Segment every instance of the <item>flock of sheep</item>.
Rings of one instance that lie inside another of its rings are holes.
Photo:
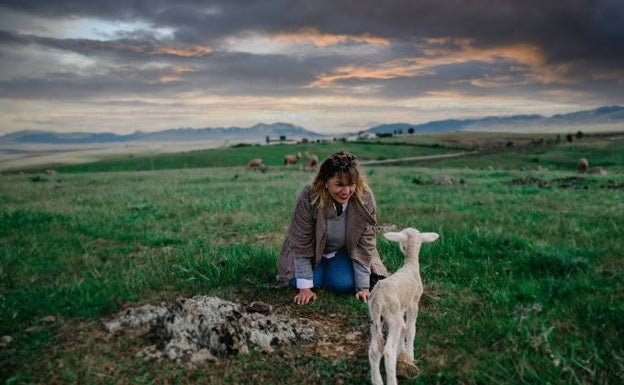
[[[318,155],[311,154],[306,151],[304,155],[306,159],[303,165],[302,164],[302,169],[307,170],[315,170],[318,165]],[[297,153],[295,154],[288,154],[284,156],[283,160],[283,164],[287,166],[297,164],[302,157],[301,153]],[[249,161],[246,168],[252,169],[256,169],[265,170],[267,166],[263,164],[261,158],[254,158]]]
[[[600,174],[604,173],[604,169],[601,167],[589,167],[589,161],[585,158],[580,158],[577,163],[577,171],[581,173],[595,173]],[[305,161],[301,168],[305,170],[315,170],[319,163],[317,155],[311,154],[304,151]],[[297,153],[295,154],[288,154],[283,157],[283,165],[296,165],[302,157],[301,153]],[[253,169],[257,169],[266,170],[267,166],[264,165],[261,158],[254,158],[249,161],[246,168]]]

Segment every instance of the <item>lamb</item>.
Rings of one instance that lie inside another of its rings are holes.
[[[284,158],[284,165],[295,164],[298,162],[301,157],[301,154],[299,153],[292,155],[285,155]]]
[[[415,325],[419,310],[418,306],[423,290],[419,267],[419,252],[422,243],[435,241],[440,235],[431,231],[422,233],[412,228],[406,228],[399,232],[389,232],[384,234],[385,238],[399,243],[401,250],[405,257],[404,265],[392,275],[378,282],[372,291],[368,304],[369,312],[372,321],[371,330],[371,339],[369,349],[369,360],[371,368],[371,380],[373,385],[383,385],[380,369],[380,364],[383,352],[386,371],[387,385],[397,385],[397,360],[417,370],[414,363],[414,351]],[[387,340],[384,347],[383,324],[385,323],[388,331]]]

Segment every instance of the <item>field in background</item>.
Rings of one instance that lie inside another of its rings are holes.
[[[421,157],[441,156],[478,151],[480,156],[431,161],[419,160],[418,164],[442,166],[479,168],[491,167],[504,168],[544,168],[560,170],[574,170],[580,156],[590,160],[590,165],[596,167],[608,167],[614,172],[622,172],[622,133],[575,135],[460,132],[435,135],[402,135],[393,137],[351,141],[341,140],[292,144],[279,144],[265,145],[240,143],[232,146],[213,148],[216,143],[172,144],[143,147],[105,148],[99,153],[94,149],[85,150],[87,158],[62,151],[55,155],[55,162],[43,162],[46,158],[28,157],[10,162],[0,160],[0,171],[7,173],[25,172],[32,173],[60,172],[65,173],[107,171],[145,171],[215,167],[244,167],[250,159],[260,158],[265,167],[282,167],[284,155],[309,152],[317,155],[320,159],[338,150],[348,149],[357,154],[363,163]],[[302,166],[304,157],[296,167]],[[415,164],[414,160],[403,164]]]
[[[48,169],[63,165],[83,164],[111,159],[121,160],[136,157],[156,156],[160,154],[167,154],[187,151],[202,150],[228,146],[229,142],[206,142],[199,141],[188,143],[184,142],[164,143],[141,143],[85,144],[75,145],[67,144],[63,145],[55,144],[36,144],[4,145],[0,146],[0,171],[4,171],[43,168]]]
[[[597,137],[532,145],[541,138],[471,134],[382,140],[361,143],[341,142],[270,146],[244,146],[155,156],[111,159],[102,162],[56,167],[56,174],[44,174],[45,169],[0,175],[0,337],[0,376],[4,383],[80,383],[103,384],[228,383],[357,384],[368,383],[368,318],[365,306],[349,297],[320,292],[318,302],[304,308],[292,304],[293,289],[272,287],[276,258],[297,192],[313,174],[280,164],[284,153],[311,151],[323,157],[338,149],[346,149],[369,161],[486,148],[491,151],[478,156],[386,166],[366,163],[363,168],[377,199],[380,225],[385,228],[410,226],[441,233],[441,240],[422,248],[421,261],[426,291],[417,328],[416,354],[423,374],[409,384],[610,384],[624,381],[624,280],[622,235],[624,219],[624,140]],[[128,306],[165,301],[200,294],[210,294],[244,303],[259,299],[272,304],[277,312],[323,320],[339,334],[331,350],[302,346],[269,355],[258,353],[195,366],[167,361],[146,361],[136,353],[151,340],[128,333],[111,337],[101,331],[100,320]],[[379,236],[377,245],[389,269],[394,270],[402,264],[399,249]],[[583,156],[607,174],[577,174],[576,161]],[[245,168],[247,160],[261,156],[268,168],[262,172]],[[363,337],[344,351],[340,336],[355,333]]]

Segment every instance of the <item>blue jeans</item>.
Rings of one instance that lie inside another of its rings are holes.
[[[335,256],[329,259],[323,258],[321,262],[316,268],[313,273],[313,283],[315,288],[324,288],[339,293],[347,293],[354,292],[355,286],[354,272],[351,258],[344,252],[337,252]],[[296,278],[291,280],[291,284],[296,287]]]

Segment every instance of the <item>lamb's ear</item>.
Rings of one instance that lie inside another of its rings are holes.
[[[422,242],[433,242],[439,238],[439,234],[438,234],[434,232],[426,232],[420,234],[422,239]]]
[[[384,236],[385,238],[392,241],[399,242],[399,243],[406,240],[407,238],[406,234],[405,234],[402,232],[388,232],[384,234]]]

